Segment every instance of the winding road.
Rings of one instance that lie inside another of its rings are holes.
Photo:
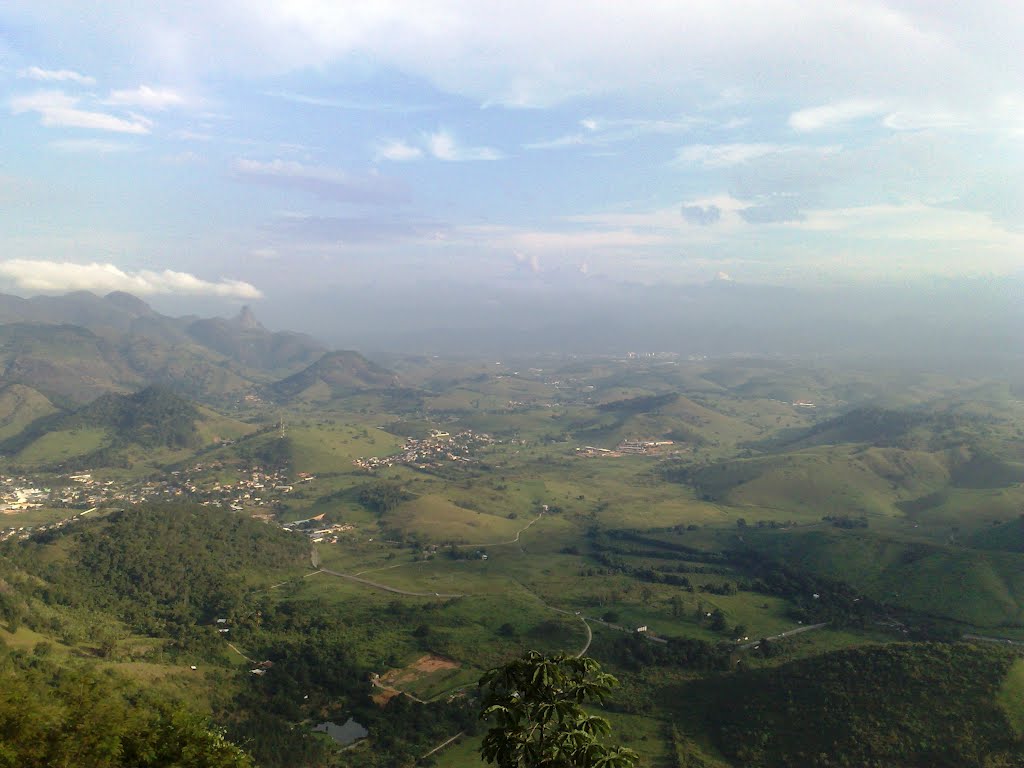
[[[772,641],[785,638],[810,631],[820,629],[828,625],[826,622],[816,624],[803,626],[761,639]],[[753,641],[737,646],[739,649],[750,649],[760,644],[760,640]]]
[[[324,573],[359,583],[374,588],[393,593],[407,596],[424,597],[453,598],[465,597],[469,595],[463,593],[451,593],[423,592],[404,590],[379,583],[357,576],[347,574],[324,568],[319,568],[318,572]]]

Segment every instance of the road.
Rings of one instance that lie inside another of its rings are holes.
[[[420,761],[424,760],[447,746],[462,736],[465,733],[460,731],[459,733],[444,742],[425,754],[419,758]]]
[[[324,568],[319,568],[318,571],[341,578],[360,583],[370,587],[393,593],[407,596],[449,598],[467,597],[467,594],[459,593],[418,592],[400,589],[362,578],[358,576],[350,575]]]
[[[539,513],[537,517],[522,528],[516,532],[515,538],[504,542],[488,543],[466,544],[457,544],[455,548],[478,547],[491,547],[519,543],[521,534],[537,522],[543,517],[543,513]]]
[[[825,627],[827,622],[816,624],[803,626],[774,635],[762,639],[773,640],[781,639]],[[760,644],[761,639],[738,645],[739,649],[750,649]]]
[[[1002,644],[1016,646],[1024,646],[1024,641],[1015,640],[1004,638],[977,635],[973,634],[963,634],[963,640],[969,640]]]

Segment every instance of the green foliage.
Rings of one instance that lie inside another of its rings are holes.
[[[275,436],[268,439],[264,438],[255,440],[252,444],[244,444],[235,449],[239,458],[253,466],[258,466],[266,470],[290,471],[293,467],[295,450],[294,441],[289,436]]]
[[[129,509],[100,520],[46,534],[14,553],[28,570],[38,570],[51,584],[41,595],[45,601],[58,604],[90,605],[113,612],[142,632],[170,633],[181,641],[213,637],[212,629],[195,627],[216,617],[242,613],[248,598],[243,574],[255,569],[268,570],[300,566],[308,554],[308,544],[296,536],[247,518],[211,508],[168,505]],[[50,542],[59,542],[68,554],[68,560],[41,570],[36,562],[46,556],[38,550]]]
[[[402,485],[398,482],[386,480],[381,480],[362,485],[356,491],[356,499],[367,509],[379,515],[388,513],[404,502],[413,499],[412,495],[405,491]]]
[[[60,667],[18,655],[0,656],[0,768],[50,768],[54,766],[78,766],[96,768],[252,768],[253,760],[200,717],[175,703],[150,692],[144,692],[118,678],[87,669]]]
[[[599,739],[611,731],[606,719],[587,713],[583,705],[589,701],[603,703],[617,683],[614,677],[600,671],[600,665],[592,659],[571,657],[563,654],[547,657],[535,651],[530,651],[503,666],[490,670],[481,679],[479,685],[483,693],[480,718],[493,724],[482,741],[481,755],[487,762],[506,768],[625,768],[634,765],[639,757],[630,749],[603,745]]]
[[[679,700],[698,701],[717,748],[732,759],[749,768],[790,766],[879,768],[892,765],[927,768],[1018,764],[1024,749],[995,698],[1015,657],[1004,650],[962,645],[917,644],[869,647],[832,653],[771,668],[695,682],[672,694]]]
[[[646,413],[657,410],[678,400],[680,395],[674,392],[660,395],[641,396],[604,403],[598,406],[598,410],[623,414],[633,414]]]
[[[135,444],[147,448],[196,448],[200,442],[195,422],[200,414],[194,405],[161,388],[149,387],[130,395],[105,394],[88,405],[68,414],[55,414],[36,421],[20,434],[4,442],[0,448],[5,452],[15,453],[46,434],[58,431],[93,428],[108,430],[113,446]]]

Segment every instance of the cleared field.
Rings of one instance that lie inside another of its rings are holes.
[[[15,459],[18,463],[30,466],[57,463],[78,456],[82,456],[98,449],[108,440],[107,430],[92,428],[81,428],[69,430],[51,432],[43,435],[28,445],[17,454]]]
[[[0,390],[0,441],[18,434],[35,420],[53,413],[57,410],[45,396],[33,389],[19,384],[12,384]]]
[[[384,518],[385,524],[405,531],[423,536],[434,542],[451,542],[486,545],[513,539],[525,523],[518,519],[514,520],[464,508],[439,495],[427,494],[400,506]]]
[[[399,438],[375,427],[350,425],[323,424],[318,426],[287,426],[286,433],[294,445],[294,464],[299,470],[313,473],[332,472],[352,472],[352,461],[361,456],[385,456],[397,452],[403,444]]]
[[[997,695],[997,701],[1006,714],[1014,731],[1018,738],[1024,737],[1024,659],[1019,659],[1012,666]]]

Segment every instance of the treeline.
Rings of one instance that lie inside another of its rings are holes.
[[[640,396],[612,401],[598,405],[596,410],[627,415],[645,413],[657,410],[678,400],[680,395],[674,392],[660,395]]]
[[[147,448],[197,448],[200,441],[196,423],[200,413],[193,404],[160,387],[149,387],[129,395],[107,394],[74,412],[56,414],[39,419],[17,435],[0,444],[0,451],[11,454],[16,453],[38,438],[52,431],[85,428],[100,428],[109,431],[111,442],[103,450],[110,455],[127,445],[134,444]]]
[[[751,768],[780,768],[797,765],[812,768],[888,768],[895,765],[905,768],[1010,768],[1023,764],[1024,748],[995,697],[1016,656],[1004,650],[966,645],[901,644],[845,650],[768,668],[689,682],[673,693],[679,700],[698,700],[716,746],[732,761]]]
[[[292,470],[294,466],[294,442],[289,436],[278,436],[273,438],[241,443],[236,447],[236,456],[252,468],[258,466],[266,470],[287,472]]]
[[[594,654],[602,660],[631,671],[638,671],[651,667],[673,667],[699,672],[724,671],[730,669],[730,659],[736,645],[728,642],[712,643],[701,639],[678,637],[665,637],[665,644],[652,642],[639,633],[603,633],[595,642]]]
[[[240,615],[251,598],[244,577],[257,569],[264,571],[300,567],[308,556],[308,543],[301,538],[254,520],[208,507],[177,505],[157,505],[116,512],[108,517],[41,534],[24,544],[7,550],[20,566],[42,579],[32,595],[50,606],[88,607],[110,612],[141,633],[174,638],[182,642],[211,642],[217,635],[209,626],[215,618]],[[66,559],[55,559],[53,553],[61,551]]]
[[[0,766],[7,768],[52,768],[56,766],[78,766],[92,768],[168,768],[185,765],[191,768],[254,768],[251,758],[199,715],[154,690],[145,690],[113,673],[59,664],[47,658],[46,646],[39,646],[33,655],[0,648]]]
[[[263,676],[248,676],[236,698],[224,704],[219,715],[229,724],[229,736],[248,749],[263,768],[288,768],[298,764],[310,767],[333,764],[336,747],[295,723],[327,720],[341,724],[351,717],[369,730],[372,744],[343,753],[342,764],[354,766],[407,766],[438,743],[460,731],[473,732],[476,726],[475,702],[464,697],[422,706],[400,695],[381,707],[371,701],[370,671],[358,662],[344,616],[318,601],[285,601],[265,607],[260,625],[247,625],[240,635],[247,649],[273,664]]]

